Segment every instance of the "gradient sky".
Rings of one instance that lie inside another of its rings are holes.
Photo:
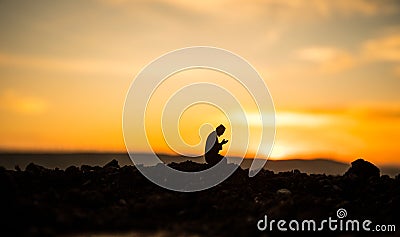
[[[268,85],[275,104],[277,124],[275,147],[270,155],[274,158],[297,157],[328,157],[347,162],[362,157],[378,164],[400,164],[400,1],[337,0],[299,1],[262,0],[258,1],[172,1],[168,0],[148,1],[109,0],[75,1],[0,1],[0,149],[26,151],[124,151],[121,120],[125,96],[134,77],[145,65],[162,54],[180,48],[197,45],[207,45],[227,49],[243,57],[255,67]],[[217,116],[220,112],[200,107],[187,113],[182,119],[182,136],[189,144],[198,142],[198,124],[208,119],[213,126],[225,119]],[[194,71],[176,77],[217,79],[226,76],[215,73]],[[169,152],[168,147],[160,141],[159,134],[154,133],[156,151]]]

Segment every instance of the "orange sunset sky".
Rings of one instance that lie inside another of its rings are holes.
[[[256,68],[268,86],[276,108],[276,138],[271,157],[279,159],[327,157],[346,162],[362,157],[377,164],[400,164],[400,1],[339,0],[293,1],[270,0],[248,1],[241,0],[227,1],[117,0],[61,1],[0,1],[0,149],[6,151],[74,151],[125,152],[122,130],[122,113],[125,96],[134,77],[146,64],[163,54],[179,48],[201,45],[223,48],[242,56]],[[244,106],[249,109],[248,116],[252,131],[257,133],[257,126],[252,124],[251,104],[239,85],[230,82],[230,78],[224,74],[205,70],[193,70],[176,74],[168,80],[169,85],[159,92],[152,103],[162,103],[164,94],[184,82],[204,80],[217,83],[239,94]],[[206,121],[215,126],[220,123],[229,124],[219,110],[200,105],[190,109],[182,117],[181,136],[189,144],[199,143],[199,126]],[[160,134],[153,132],[154,149],[158,152],[170,153]],[[249,146],[249,153],[255,152],[256,147]],[[229,138],[229,130],[224,136]]]

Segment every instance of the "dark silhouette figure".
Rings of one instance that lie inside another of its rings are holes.
[[[222,124],[217,127],[215,131],[211,132],[208,137],[206,142],[205,153],[205,159],[208,164],[214,165],[221,161],[224,157],[218,153],[220,152],[218,151],[222,150],[222,145],[226,144],[229,141],[224,139],[220,142],[218,141],[218,137],[222,135],[225,131],[225,127]]]

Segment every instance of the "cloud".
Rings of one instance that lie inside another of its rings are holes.
[[[325,62],[329,60],[331,60],[338,54],[338,50],[334,48],[328,47],[309,47],[311,48],[306,48],[298,51],[297,53],[300,58],[302,59],[311,61],[319,63]]]
[[[48,107],[48,103],[44,100],[40,98],[26,95],[19,93],[14,90],[9,89],[1,92],[0,96],[0,109],[10,112],[13,112],[24,115],[36,115],[44,113]]]
[[[350,16],[354,14],[367,15],[373,15],[398,12],[399,8],[398,3],[394,0],[379,1],[361,0],[355,0],[351,1],[343,0],[338,0],[334,1],[328,0],[290,0],[286,1],[278,0],[249,1],[241,0],[232,1],[222,0],[194,1],[176,0],[164,0],[158,2],[164,2],[172,5],[184,7],[187,9],[199,11],[213,11],[213,9],[222,7],[229,9],[240,9],[245,13],[253,12],[268,13],[273,15],[282,17],[283,16],[288,17],[293,16],[297,17],[300,13],[305,16],[326,17],[331,17],[337,14],[346,15]]]
[[[400,122],[400,111],[399,106],[395,106],[377,107],[373,108],[361,106],[353,106],[347,108],[345,107],[333,109],[314,109],[280,110],[276,111],[275,118],[277,127],[291,127],[316,128],[330,126],[335,126],[335,124],[341,124],[349,126],[347,127],[357,126],[360,121],[380,122],[384,123],[388,121],[396,121]],[[247,117],[254,120],[259,119],[257,114],[248,114]]]
[[[318,65],[320,70],[324,72],[337,72],[352,68],[356,66],[365,65],[376,62],[390,62],[395,63],[400,62],[400,34],[396,33],[373,39],[369,39],[362,43],[360,49],[355,53],[351,53],[338,47],[328,46],[312,46],[297,50],[295,53],[298,59],[314,63]],[[393,69],[395,74],[396,75],[400,75],[400,70],[398,66]]]
[[[315,63],[319,65],[319,69],[325,72],[336,72],[345,70],[353,67],[356,65],[356,61],[354,57],[349,53],[344,50],[338,48],[332,47],[320,47],[316,46],[314,47],[310,47],[302,49],[297,51],[296,54],[299,59]]]
[[[174,9],[179,9],[190,13],[234,19],[256,18],[259,16],[267,16],[271,19],[288,20],[314,20],[320,18],[328,18],[340,15],[351,16],[358,15],[371,16],[379,14],[384,14],[395,13],[399,11],[399,3],[395,0],[374,1],[366,0],[355,0],[351,1],[345,0],[289,0],[285,1],[279,0],[248,1],[244,0],[233,0],[235,1],[221,0],[187,1],[185,0],[157,0],[153,1],[129,0],[97,0],[103,4],[124,8],[150,6],[159,6],[164,7],[168,6],[169,10]],[[166,10],[163,14],[170,14]]]
[[[352,115],[370,119],[389,120],[395,119],[396,120],[400,120],[400,107],[398,103],[397,105],[387,106],[379,108],[372,108],[374,109],[364,107],[356,108],[352,109],[351,113]]]
[[[333,124],[338,121],[337,113],[332,113],[332,111],[327,111],[319,112],[311,111],[303,110],[305,111],[295,110],[287,110],[285,111],[278,111],[274,114],[275,118],[276,126],[281,127],[319,127],[324,125]],[[245,115],[247,120],[247,125],[255,127],[262,127],[261,116],[257,113],[251,113],[247,112]],[[246,122],[239,119],[242,117],[237,116],[234,113],[234,117],[231,118],[233,123],[239,123],[243,124]],[[273,115],[264,114],[264,118],[268,118]],[[267,120],[268,127],[269,126],[273,125]]]
[[[400,78],[400,65],[399,65],[395,67],[393,71],[394,71],[394,74],[395,76]]]
[[[393,34],[375,39],[372,39],[365,42],[362,46],[362,56],[366,59],[364,60],[373,61],[400,62],[400,34]]]
[[[5,54],[0,52],[0,65],[2,66],[35,69],[50,71],[74,72],[87,73],[128,73],[132,71],[132,66],[126,62],[119,62],[104,60],[95,59],[65,58],[60,57],[58,58],[54,58],[42,56],[29,56],[25,55]]]
[[[114,6],[122,5],[133,1],[127,0],[98,0],[98,1],[107,5],[116,5]]]
[[[332,124],[336,121],[334,116],[330,114],[318,114],[299,112],[287,111],[285,112],[277,112],[276,116],[276,120],[277,126],[285,126],[312,127],[318,127],[323,125]]]
[[[363,120],[371,119],[372,120],[377,119],[381,120],[394,119],[400,119],[400,104],[395,103],[390,105],[386,104],[382,105],[378,104],[374,105],[373,107],[364,105],[355,105],[347,107],[343,107],[334,109],[307,109],[296,111],[298,110],[292,111],[282,111],[285,113],[296,113],[305,114],[309,116],[323,117],[327,116],[328,117],[336,117],[336,118],[340,117],[355,118]]]
[[[351,1],[343,0],[329,1],[331,0],[320,1],[317,0],[313,1],[306,1],[315,7],[316,11],[320,14],[324,16],[331,16],[335,14],[335,13],[339,13],[347,15],[357,14],[366,15],[374,15],[382,13],[390,13],[395,12],[399,10],[398,4],[394,1],[379,1],[359,0],[355,0]]]

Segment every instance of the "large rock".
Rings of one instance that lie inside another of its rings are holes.
[[[363,179],[367,179],[371,177],[380,177],[380,171],[378,167],[371,163],[362,159],[357,159],[350,164],[352,165],[349,169],[345,174],[345,176],[355,176]]]
[[[108,163],[106,165],[105,164],[103,168],[114,168],[119,169],[120,167],[118,161],[115,159],[114,159]]]
[[[41,175],[47,172],[47,169],[44,167],[39,165],[33,164],[35,163],[32,163],[28,164],[26,168],[25,167],[26,172],[30,173],[34,175]]]

